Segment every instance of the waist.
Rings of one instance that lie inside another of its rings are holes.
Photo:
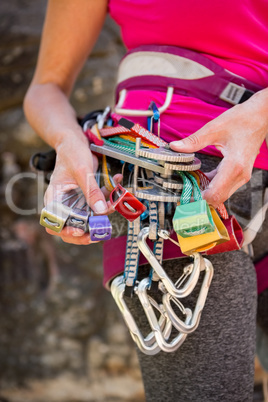
[[[160,116],[160,126],[161,138],[168,142],[178,140],[186,137],[200,129],[204,125],[224,112],[228,108],[208,103],[196,98],[174,94],[171,102],[168,108]],[[147,109],[151,101],[155,101],[156,105],[162,105],[165,100],[165,93],[160,91],[144,90],[132,90],[127,92],[123,107],[127,109]],[[266,144],[264,142],[255,161],[254,167],[262,169],[268,170],[268,152]],[[211,155],[222,157],[222,153],[213,146],[209,146],[199,152]],[[147,118],[144,116],[123,116],[146,127],[147,125]]]
[[[262,89],[261,86],[241,76],[239,76],[227,70],[213,60],[197,52],[191,50],[173,46],[153,45],[145,45],[129,51],[122,60],[119,67],[117,83],[117,100],[122,103],[122,95],[119,99],[120,92],[122,94],[122,90],[143,89],[149,90],[164,91],[172,87],[173,93],[197,98],[209,103],[225,107],[230,107],[246,100],[254,93]]]

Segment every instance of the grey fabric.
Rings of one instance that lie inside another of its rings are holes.
[[[177,352],[168,354],[162,352],[155,356],[147,356],[138,351],[145,389],[147,402],[197,402],[230,402],[253,401],[253,384],[256,328],[256,318],[257,298],[255,269],[251,258],[241,250],[232,252],[208,256],[214,267],[214,275],[198,329],[194,333],[189,335],[184,343]],[[240,224],[244,227],[262,203],[263,188],[268,185],[268,173],[254,168],[252,180],[244,186],[230,198],[226,204],[228,212],[235,215]],[[144,333],[148,332],[148,325],[143,311],[136,297],[134,297],[128,302],[132,312]],[[164,267],[168,273],[174,280],[178,278],[185,261],[181,260],[163,262]],[[267,231],[262,229],[258,235],[256,250],[257,256],[268,252]],[[202,164],[202,170],[206,172],[216,168],[221,159],[199,154]],[[185,305],[194,306],[197,295],[193,292],[185,301]],[[139,277],[147,276],[149,267],[140,268]],[[263,300],[258,299],[263,305],[261,316],[267,311]]]
[[[147,402],[163,402],[222,401],[231,402],[252,401],[255,345],[256,285],[254,267],[249,257],[242,252],[238,251],[210,257],[215,270],[214,276],[198,329],[187,337],[183,345],[174,353],[170,354],[162,352],[155,356],[147,356],[138,352],[144,383]],[[137,300],[131,300],[132,311],[143,330],[147,327],[145,316]],[[174,261],[164,263],[165,269],[174,280],[179,276],[179,267],[183,262]],[[197,294],[193,294],[185,300],[185,305],[190,306],[195,304]]]

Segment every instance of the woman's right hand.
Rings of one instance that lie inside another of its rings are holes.
[[[57,148],[57,156],[55,168],[51,178],[50,183],[45,194],[45,206],[54,201],[61,202],[68,192],[74,189],[81,188],[87,202],[95,214],[103,215],[109,213],[111,209],[109,203],[107,204],[105,198],[107,192],[103,191],[99,188],[94,175],[98,166],[98,161],[96,156],[92,154],[89,148],[87,140],[84,141],[77,138],[64,140]],[[64,242],[82,245],[86,245],[91,243],[90,237],[89,233],[85,234],[81,229],[66,226],[59,234],[49,229],[46,229],[49,234],[59,236]],[[122,175],[116,175],[114,179],[116,183],[120,181]]]
[[[45,142],[57,151],[56,166],[49,186],[45,196],[46,205],[52,201],[60,201],[64,193],[80,186],[90,207],[97,213],[105,214],[108,209],[104,194],[98,187],[94,177],[97,164],[96,158],[90,153],[88,142],[77,122],[76,113],[69,101],[69,97],[76,79],[91,51],[102,27],[106,16],[108,0],[48,0],[47,9],[36,70],[31,84],[27,92],[24,102],[24,111],[29,123]],[[75,228],[66,228],[59,234],[64,241],[79,244],[86,244],[90,242],[89,235],[85,235]]]

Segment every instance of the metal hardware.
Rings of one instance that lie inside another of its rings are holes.
[[[68,218],[66,222],[66,226],[68,226],[78,228],[86,232],[88,231],[88,220],[90,216],[90,212],[82,209],[77,208],[73,208],[75,209],[72,209]]]
[[[177,298],[182,298],[188,296],[192,291],[196,285],[199,277],[200,272],[204,264],[204,260],[202,256],[198,253],[193,253],[191,255],[194,259],[194,266],[192,272],[184,286],[181,288],[179,290],[166,273],[161,265],[157,260],[155,256],[147,244],[146,240],[149,235],[149,227],[144,227],[140,232],[138,236],[137,243],[140,250],[148,261],[159,277],[163,283],[167,291],[173,296]],[[163,230],[159,230],[158,233],[159,237],[167,236],[167,232]]]
[[[152,171],[165,174],[165,168],[161,166],[160,166],[155,162],[146,160],[146,159],[139,157],[137,157],[124,151],[116,149],[114,149],[106,145],[100,146],[98,146],[94,144],[90,144],[90,148],[92,152],[94,152],[114,158],[118,160],[122,160],[122,161],[142,167],[146,169],[152,170]]]
[[[139,329],[131,313],[124,300],[125,285],[123,276],[119,276],[112,281],[111,288],[111,292],[123,316],[125,322],[128,328],[133,339],[142,352],[148,355],[153,355],[157,354],[161,350],[159,346],[155,340],[154,334],[150,333],[145,339]],[[166,339],[168,339],[170,335],[172,327],[171,323],[167,316],[163,316],[165,317],[164,324],[165,326],[163,330],[163,324],[162,318],[159,323],[160,327],[163,331],[164,337]],[[162,316],[163,312],[159,310]]]
[[[168,179],[166,178],[161,176],[155,175],[154,178],[155,182],[160,185],[165,189],[183,190],[183,183],[179,182],[180,178],[178,177],[176,180],[173,175],[171,179],[171,175]]]
[[[107,106],[102,114],[99,114],[97,117],[97,125],[99,130],[102,129],[109,116],[111,112],[111,108],[108,106]]]
[[[100,215],[96,216],[90,216],[88,220],[88,224],[90,237],[91,241],[99,241],[108,240],[111,238],[112,232],[112,226],[110,222],[108,217],[105,215]]]
[[[204,307],[206,300],[211,281],[213,276],[214,270],[212,265],[210,261],[206,259],[204,259],[205,268],[202,265],[201,270],[205,270],[205,275],[203,279],[202,285],[198,297],[196,304],[190,323],[186,323],[181,320],[176,314],[173,309],[171,305],[172,295],[168,292],[164,294],[162,299],[164,307],[167,312],[170,319],[171,319],[172,323],[177,330],[187,334],[191,333],[196,330],[199,324],[202,311]]]
[[[144,199],[150,201],[174,202],[178,202],[180,199],[180,194],[172,193],[168,192],[163,189],[160,189],[154,186],[154,188],[140,190],[139,187],[135,193],[135,195],[139,198]]]
[[[138,152],[139,156],[155,160],[160,161],[160,160],[168,162],[192,162],[194,159],[194,154],[187,154],[175,152],[170,150],[163,147],[158,147],[160,148],[152,149],[148,149],[140,148]]]
[[[171,342],[167,342],[163,334],[149,298],[147,294],[147,290],[150,286],[150,282],[149,278],[145,278],[139,284],[136,292],[144,309],[146,315],[150,325],[154,333],[157,342],[161,349],[166,352],[173,352],[177,350],[182,344],[185,340],[187,335],[184,333],[179,333]],[[186,314],[185,325],[186,327],[190,325],[191,319],[192,317],[192,313],[190,309],[185,309],[185,316]]]
[[[44,208],[42,209],[40,219],[40,224],[45,227],[56,232],[56,233],[60,233],[64,226],[71,212],[71,208],[61,203],[56,202],[52,202]]]
[[[164,164],[164,168],[167,170],[186,171],[192,171],[199,170],[201,166],[201,162],[196,156],[192,162],[193,163],[185,164],[173,164],[165,162]]]
[[[114,209],[117,211],[128,220],[132,221],[139,217],[146,209],[146,208],[134,195],[129,192],[119,184],[118,184],[110,194],[110,201]],[[115,199],[115,194],[119,198]]]

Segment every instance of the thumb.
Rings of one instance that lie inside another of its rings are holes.
[[[97,214],[104,214],[108,211],[108,207],[103,194],[96,181],[94,173],[90,171],[88,171],[81,175],[81,171],[76,178],[77,182],[83,193],[88,204],[93,210]]]
[[[178,141],[174,141],[170,143],[170,148],[178,152],[185,152],[187,153],[196,152],[204,148],[209,145],[213,145],[214,136],[213,135],[208,128],[206,124],[205,126],[193,134],[183,139]]]

